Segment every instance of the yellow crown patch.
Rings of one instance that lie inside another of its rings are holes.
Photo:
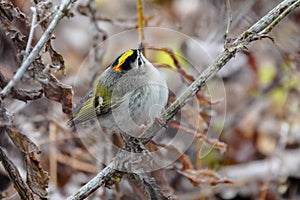
[[[122,69],[122,65],[126,60],[129,56],[130,56],[135,52],[132,50],[128,50],[128,51],[122,54],[118,60],[118,63],[113,67],[113,71],[114,70],[118,72],[120,72]]]

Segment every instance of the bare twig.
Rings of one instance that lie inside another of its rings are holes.
[[[98,75],[99,69],[102,65],[99,65],[101,59],[104,53],[103,50],[99,44],[105,40],[106,40],[107,36],[107,34],[105,30],[101,28],[98,22],[101,18],[101,17],[97,11],[97,6],[95,0],[90,0],[85,4],[79,5],[77,9],[79,13],[85,16],[89,17],[91,24],[91,32],[92,40],[93,52],[92,50],[89,57],[91,65],[90,70],[89,70],[93,81]]]
[[[231,45],[222,52],[213,62],[210,66],[206,68],[194,82],[187,88],[183,94],[164,111],[161,115],[161,119],[166,123],[173,118],[173,117],[181,107],[182,107],[204,86],[206,82],[216,74],[225,64],[239,52],[244,49],[250,43],[257,40],[257,35],[260,35],[262,33],[266,34],[273,29],[270,29],[269,25],[274,23],[274,19],[276,21],[280,20],[295,8],[300,5],[300,0],[285,0],[278,5],[252,26],[247,30],[242,33],[237,39],[233,41]],[[151,140],[158,131],[162,128],[161,124],[155,121],[152,125],[142,133],[140,137],[142,138],[144,144]],[[274,28],[275,24],[272,28]],[[289,8],[292,7],[293,9]]]
[[[265,29],[260,32],[260,35],[263,35],[269,33],[274,27],[275,26],[288,14],[293,10],[298,7],[299,7],[300,3],[299,1],[295,1],[295,2],[288,6],[287,9],[286,9],[281,13],[269,24],[268,25]],[[280,10],[277,11],[280,12]]]
[[[39,25],[43,24],[43,23],[51,17],[51,16],[55,13],[51,12],[49,13],[41,19],[36,23],[36,27]]]
[[[163,200],[167,200],[168,198],[163,195],[161,189],[155,184],[155,180],[153,178],[149,178],[147,179],[144,177],[138,174],[134,173],[131,173],[128,175],[128,179],[133,183],[145,194],[147,194],[148,198],[151,199]]]
[[[222,153],[224,153],[227,149],[227,144],[226,144],[222,142],[217,139],[210,138],[203,134],[198,132],[195,133],[195,131],[191,129],[190,130],[187,126],[183,126],[176,123],[172,123],[171,127],[175,128],[188,134],[193,135],[198,139],[203,141],[208,144],[217,149]]]
[[[280,20],[289,13],[295,8],[300,5],[300,0],[284,0],[272,10],[251,27],[240,35],[238,38],[231,43],[230,47],[226,48],[202,74],[192,83],[180,97],[161,114],[161,120],[166,123],[171,120],[178,110],[186,104],[205,84],[212,77],[232,58],[239,52],[245,48],[250,43],[257,40],[257,36],[261,33],[268,34]],[[115,167],[112,161],[108,166],[103,169],[98,175],[81,188],[79,190],[75,195],[69,197],[68,199],[71,200],[83,199],[89,195],[98,188],[111,176],[113,172]],[[150,127],[143,132],[140,139],[144,144],[150,141],[161,128],[163,127],[161,123],[155,121]],[[273,26],[269,25],[273,24]]]
[[[11,180],[14,182],[14,186],[17,191],[22,199],[34,200],[33,195],[30,189],[27,184],[23,181],[17,168],[13,163],[7,156],[0,146],[0,160],[4,168],[8,174]]]
[[[177,71],[182,77],[191,82],[195,81],[194,80],[193,76],[192,76],[188,74],[187,73],[183,68],[180,63],[178,59],[177,59],[173,50],[169,48],[163,48],[151,46],[149,48],[147,45],[146,49],[156,50],[157,51],[161,51],[167,53],[171,58],[175,67],[176,67]]]
[[[57,138],[56,137],[57,133],[56,126],[54,123],[50,122],[49,127],[49,134],[50,148],[49,163],[50,167],[50,172],[51,176],[50,177],[53,184],[56,188],[58,186],[57,177],[57,166],[58,168],[57,161],[57,155],[56,146],[56,142],[55,142]]]
[[[234,19],[230,25],[230,28],[231,30],[237,27],[242,21],[247,13],[251,13],[251,8],[260,0],[252,0],[250,1],[244,1],[242,5],[242,9],[237,9],[237,11],[235,12],[231,10],[232,11],[232,15],[234,15]],[[228,27],[228,22],[226,23],[224,23],[218,27],[216,31],[215,31],[209,36],[210,40],[219,40],[219,33],[224,31],[224,29],[226,30],[227,25]],[[221,38],[224,39],[224,36]],[[226,6],[226,1],[225,4]],[[228,16],[228,11],[227,14]],[[228,20],[228,17],[227,18]]]
[[[98,75],[99,69],[102,66],[98,64],[102,62],[100,62],[100,61],[103,56],[104,53],[102,49],[101,51],[101,45],[98,45],[102,42],[107,39],[107,34],[105,30],[100,27],[98,21],[96,20],[97,14],[97,6],[95,0],[90,0],[87,6],[89,10],[90,16],[89,15],[92,25],[91,30],[92,28],[91,34],[92,32],[92,40],[93,50],[91,53],[91,58],[90,56],[91,62],[91,74],[93,74],[93,80],[95,80]]]
[[[62,2],[59,7],[58,10],[50,23],[48,27],[43,34],[40,39],[34,47],[30,53],[22,63],[20,67],[14,76],[11,80],[1,92],[0,95],[3,99],[5,97],[22,77],[31,63],[32,63],[43,47],[52,35],[53,32],[59,22],[66,14],[66,13],[70,8],[70,6],[72,2],[72,0],[62,0]]]
[[[56,156],[57,161],[65,165],[72,167],[72,168],[77,170],[94,174],[96,174],[98,171],[96,166],[83,161],[78,160],[75,158],[61,153],[57,153]]]
[[[37,12],[35,7],[31,7],[32,13],[32,18],[30,30],[27,43],[26,46],[25,53],[23,61],[24,63],[24,61],[29,53],[29,52],[32,42],[34,34],[35,26],[37,18]]]
[[[232,12],[231,7],[230,0],[225,0],[226,4],[227,14],[228,21],[227,19],[227,25],[225,34],[224,39],[225,37],[225,43],[226,45],[226,41],[230,38],[228,38],[231,25],[232,21]]]
[[[139,38],[140,42],[143,42],[144,40],[144,20],[143,9],[143,5],[142,0],[137,0],[136,2],[137,6],[138,20],[138,24]]]
[[[78,191],[77,193],[69,197],[68,200],[72,200],[83,199],[88,196],[104,184],[104,179],[107,177],[111,176],[115,171],[113,162],[112,162],[107,166],[91,180],[79,190]]]
[[[107,17],[102,16],[98,16],[95,18],[97,21],[108,22],[114,25],[119,25],[125,23],[130,23],[128,22],[132,23],[137,21],[137,17],[127,18],[114,18],[114,19]]]
[[[43,91],[40,89],[36,90],[32,90],[28,91],[16,88],[12,88],[11,92],[11,96],[16,99],[26,102],[29,100],[35,100],[41,98],[43,94]],[[0,88],[4,88],[7,85],[8,81],[6,81],[4,76],[0,73]]]

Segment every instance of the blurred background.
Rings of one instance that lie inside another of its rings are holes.
[[[232,59],[204,89],[168,124],[168,128],[154,138],[154,147],[166,148],[178,158],[184,153],[189,161],[177,160],[168,167],[148,174],[156,179],[159,188],[166,194],[171,194],[177,199],[300,199],[300,27],[300,9],[297,8],[274,28],[270,35],[274,40],[264,39],[251,43],[249,47]],[[40,56],[42,63],[41,70],[47,69],[65,89],[72,85],[72,97],[69,89],[57,99],[55,91],[47,95],[46,88],[36,76],[30,75],[38,72],[30,70],[17,87],[32,90],[43,90],[44,94],[32,100],[24,102],[10,96],[3,101],[8,113],[15,115],[13,125],[37,145],[41,151],[39,158],[41,165],[50,175],[48,194],[51,199],[64,199],[75,192],[99,172],[103,167],[103,163],[97,161],[98,154],[82,144],[81,137],[67,126],[70,112],[70,103],[66,103],[65,98],[72,98],[74,105],[85,95],[93,83],[94,78],[98,75],[122,52],[137,47],[140,41],[137,31],[137,10],[136,1],[128,0],[97,0],[86,1],[82,0],[75,2],[68,16],[62,19],[55,31],[50,45],[54,50],[44,49]],[[223,51],[225,33],[228,19],[225,1],[215,0],[144,0],[143,4],[144,12],[146,57],[157,66],[166,79],[171,92],[169,104],[188,87],[187,86]],[[12,37],[12,26],[17,33],[22,35],[19,40],[27,41],[32,14],[31,7],[43,4],[38,10],[50,15],[54,12],[60,1],[46,1],[36,2],[15,0],[6,2],[18,8],[17,13],[23,13],[26,23],[22,23],[20,15],[11,21],[13,26],[2,17],[1,22],[0,71],[5,80],[10,80],[20,64],[21,53],[16,36]],[[229,38],[234,39],[282,1],[252,0],[231,1],[233,20],[230,29]],[[100,188],[89,199],[143,199],[143,194],[137,194],[136,188],[124,179],[111,189]],[[2,131],[0,145],[18,168],[23,178],[26,174],[23,154]],[[0,167],[0,198],[18,199],[16,192],[4,169]],[[193,133],[193,140],[187,144],[178,140],[171,144],[167,142],[178,133],[184,138],[190,137],[190,128]],[[36,28],[32,46],[36,43],[47,26],[42,24]],[[104,145],[102,139],[97,138],[94,145],[103,153]],[[186,169],[201,172],[198,178],[187,175]],[[66,66],[56,68],[53,57]],[[226,185],[224,179],[228,179],[233,182]],[[191,167],[184,166],[187,162]],[[181,174],[176,168],[182,169]],[[208,175],[203,172],[212,173]]]

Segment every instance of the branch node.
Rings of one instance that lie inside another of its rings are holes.
[[[121,180],[123,176],[123,173],[119,171],[115,171],[113,172],[104,178],[104,186],[110,189],[111,189],[111,187],[117,183],[119,183]]]

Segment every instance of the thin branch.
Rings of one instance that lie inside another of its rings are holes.
[[[178,73],[184,78],[190,82],[193,82],[194,80],[193,76],[188,74],[181,65],[179,61],[175,55],[174,51],[172,49],[168,48],[163,48],[152,46],[147,46],[146,49],[156,50],[157,51],[161,51],[167,53],[171,58],[175,67],[176,67]]]
[[[145,41],[144,40],[144,22],[143,9],[143,5],[142,0],[137,0],[136,2],[137,6],[138,20],[138,29],[140,43],[141,42]]]
[[[225,34],[224,39],[225,37],[225,43],[226,45],[226,41],[230,38],[228,38],[231,25],[232,21],[232,12],[231,7],[230,0],[225,0],[226,4],[227,14],[228,21],[227,19],[227,25]]]
[[[178,99],[161,114],[161,121],[166,123],[171,120],[178,110],[186,104],[205,84],[212,77],[232,58],[239,52],[245,48],[248,44],[256,40],[257,40],[257,35],[262,32],[265,34],[269,33],[280,20],[300,4],[300,0],[284,0],[272,10],[251,27],[243,33],[235,40],[230,44],[230,47],[226,48],[214,61],[186,90]],[[101,186],[111,176],[113,172],[115,167],[112,161],[108,166],[104,168],[101,172],[84,186],[78,190],[76,194],[67,198],[70,200],[84,199],[86,197]],[[163,126],[158,120],[154,120],[156,121],[147,129],[141,135],[139,140],[145,144],[151,140],[155,135]],[[278,21],[273,27],[269,27],[270,24],[274,23],[274,21]]]
[[[62,2],[59,7],[57,12],[50,23],[48,27],[43,34],[40,39],[34,47],[30,53],[22,63],[20,67],[14,76],[11,80],[1,92],[0,95],[3,99],[7,95],[16,84],[21,79],[23,75],[26,71],[29,66],[34,60],[50,37],[51,37],[54,30],[59,22],[66,14],[66,13],[70,8],[70,6],[72,2],[72,0],[62,0]]]
[[[43,94],[43,90],[39,89],[35,90],[32,90],[28,91],[16,88],[12,88],[11,92],[11,96],[16,99],[26,102],[29,100],[35,100],[41,98]],[[0,88],[4,88],[7,85],[8,81],[7,82],[5,78],[0,72]]]
[[[49,170],[51,175],[50,177],[51,181],[55,187],[56,189],[58,185],[57,172],[58,167],[57,160],[57,149],[56,144],[58,143],[54,142],[57,140],[57,133],[56,126],[54,123],[50,122],[49,125],[49,135],[50,147],[49,154],[50,152],[49,159]]]
[[[103,185],[105,177],[108,177],[112,175],[115,170],[114,169],[114,163],[112,162],[108,165],[99,173],[85,185],[79,189],[77,193],[69,197],[67,200],[74,200],[83,199],[87,197],[97,189]]]
[[[276,19],[272,21],[273,22],[269,24],[264,30],[260,32],[261,35],[266,34],[271,31],[274,27],[275,26],[288,14],[293,10],[298,7],[300,6],[300,2],[298,1],[296,1],[285,10],[277,17],[276,18]]]
[[[0,146],[0,160],[4,168],[8,174],[11,180],[13,181],[14,185],[15,188],[22,199],[24,199],[33,200],[34,198],[32,192],[28,186],[23,180],[17,168],[13,163],[7,156],[2,148]]]
[[[257,40],[257,36],[261,33],[268,34],[276,24],[270,28],[269,25],[278,20],[280,16],[280,20],[300,4],[300,0],[285,0],[278,5],[257,22],[247,30],[242,33],[237,39],[233,41],[231,45],[227,48],[214,60],[212,64],[203,71],[200,75],[185,91],[177,100],[170,105],[161,115],[161,120],[166,123],[173,118],[177,111],[187,103],[205,84],[209,80],[232,58],[239,52],[244,49],[251,42]],[[162,127],[162,125],[156,121],[152,125],[141,134],[140,138],[142,138],[143,143],[146,143],[152,139],[155,135]]]
[[[278,5],[268,13],[256,23],[246,31],[248,32],[259,33],[265,30],[264,34],[266,34],[271,31],[274,27],[274,26],[288,14],[294,9],[300,5],[300,1],[298,0],[284,0]],[[267,28],[270,24],[274,25],[271,27]],[[274,23],[275,20],[277,23],[275,24],[272,23]]]
[[[181,131],[187,134],[193,135],[193,136],[199,140],[201,140],[206,143],[210,145],[214,148],[218,149],[221,153],[224,153],[227,149],[227,144],[218,140],[219,139],[210,138],[205,135],[205,134],[198,132],[193,131],[195,130],[190,129],[186,126],[187,125],[183,126],[180,124],[170,122],[171,126],[170,124],[171,127]]]
[[[51,12],[49,13],[37,22],[35,26],[36,28],[39,24],[40,25],[50,18],[50,17],[55,13]]]
[[[98,21],[108,22],[114,25],[125,23],[130,23],[128,22],[132,23],[137,21],[137,17],[127,18],[115,18],[113,19],[108,17],[98,16],[94,19]]]
[[[35,7],[31,7],[32,13],[32,20],[29,34],[28,39],[25,50],[25,53],[23,61],[24,63],[24,61],[29,53],[29,52],[32,42],[34,34],[35,26],[37,18],[37,12]]]
[[[68,155],[62,154],[63,153],[58,153],[56,156],[57,161],[67,166],[69,166],[76,170],[90,173],[95,174],[99,173],[98,172],[98,170],[96,166],[83,161],[79,160]]]
[[[152,178],[146,178],[139,174],[134,173],[130,173],[128,176],[128,178],[130,181],[131,182],[145,194],[147,194],[148,199],[167,200],[170,198],[165,197],[161,190],[156,184],[154,179]]]
[[[95,0],[89,0],[86,6],[89,12],[88,16],[90,17],[90,20],[92,24],[91,30],[92,40],[93,50],[91,53],[90,60],[91,58],[91,74],[95,75],[94,76],[93,79],[94,81],[98,73],[100,65],[99,64],[101,59],[103,55],[103,51],[101,51],[99,44],[105,40],[106,40],[107,36],[107,34],[99,25],[99,24],[96,19],[97,17],[97,6]]]

